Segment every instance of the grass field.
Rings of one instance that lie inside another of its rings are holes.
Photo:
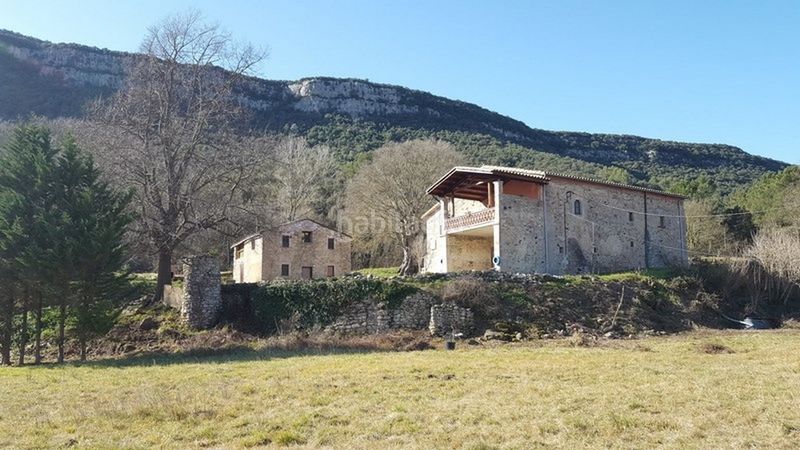
[[[593,347],[575,347],[575,340],[489,347],[462,346],[452,353],[439,350],[403,353],[348,353],[308,354],[263,350],[204,357],[177,356],[75,365],[0,369],[0,448],[46,448],[70,446],[77,448],[239,448],[265,446],[293,446],[347,448],[453,448],[620,447],[740,448],[745,447],[796,448],[800,446],[800,331],[769,332],[704,332],[631,341],[609,341]]]
[[[388,278],[398,276],[399,269],[396,267],[388,267],[384,268],[366,268],[358,270],[356,272],[366,276],[366,275],[370,275],[377,278]]]

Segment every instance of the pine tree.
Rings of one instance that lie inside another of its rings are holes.
[[[63,221],[63,239],[54,259],[72,268],[68,274],[70,296],[75,309],[75,330],[79,343],[81,360],[86,360],[87,342],[92,336],[107,331],[112,321],[114,300],[124,293],[129,280],[123,269],[125,258],[124,234],[132,218],[126,211],[132,195],[116,192],[100,179],[100,173],[89,156],[82,154],[73,140],[69,137],[62,145],[63,151],[58,163],[57,198]]]
[[[0,276],[4,287],[2,294],[0,347],[3,363],[10,364],[11,345],[13,338],[13,322],[15,311],[15,301],[19,298],[26,316],[29,298],[18,293],[22,292],[29,294],[31,289],[22,289],[23,285],[36,288],[39,281],[45,281],[36,278],[39,273],[35,260],[30,259],[31,254],[35,256],[43,238],[48,238],[48,234],[38,234],[34,231],[42,213],[52,205],[52,169],[56,151],[51,145],[50,132],[42,127],[22,126],[15,130],[0,159]],[[27,333],[26,329],[21,332],[20,362],[24,362],[24,355]]]
[[[81,346],[81,359],[86,358],[86,343],[91,336],[106,329],[111,322],[113,300],[125,291],[127,277],[122,271],[125,254],[123,237],[132,218],[126,211],[131,195],[115,192],[101,177],[91,158],[83,154],[72,139],[66,139],[59,148],[52,146],[49,132],[42,127],[20,126],[0,157],[0,280],[4,288],[0,291],[0,353],[3,364],[11,364],[11,348],[15,335],[19,344],[19,363],[23,365],[28,338],[28,314],[30,307],[34,306],[36,362],[41,362],[42,309],[50,304],[58,307],[58,362],[64,361],[68,318],[74,318],[76,336]],[[18,312],[22,323],[19,330],[14,330],[14,317]]]

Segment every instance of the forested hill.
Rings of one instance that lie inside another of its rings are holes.
[[[726,192],[765,173],[785,168],[784,163],[748,154],[739,148],[727,145],[672,142],[625,135],[549,131],[531,128],[521,122],[474,105],[402,87],[374,83],[363,80],[316,77],[291,82],[249,78],[238,87],[237,96],[254,111],[252,123],[244,124],[243,130],[274,130],[304,135],[313,143],[330,145],[343,163],[358,159],[360,153],[371,150],[390,140],[434,136],[450,141],[478,163],[488,163],[584,174],[643,184],[668,186],[677,180],[707,174]],[[126,64],[141,56],[71,44],[54,44],[0,29],[0,119],[13,120],[33,114],[51,117],[80,117],[83,113],[85,103],[95,97],[112,93],[124,80]]]

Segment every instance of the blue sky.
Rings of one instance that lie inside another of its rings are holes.
[[[269,47],[270,57],[259,70],[265,78],[290,79],[319,75],[361,78],[413,88],[474,103],[543,129],[633,134],[663,139],[738,145],[749,152],[793,163],[800,162],[800,1],[513,1],[412,1],[408,0],[336,1],[183,1],[67,1],[1,0],[0,27],[52,41],[76,43],[135,52],[147,28],[168,14],[194,7],[241,39]]]

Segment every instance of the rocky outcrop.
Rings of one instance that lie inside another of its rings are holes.
[[[340,113],[356,117],[374,115],[413,114],[421,111],[419,106],[403,102],[405,89],[397,86],[381,85],[362,80],[346,79],[312,78],[291,82],[263,80],[256,78],[246,78],[237,90],[237,96],[241,102],[256,110],[266,110],[279,106],[288,106],[298,111],[310,113]],[[0,49],[22,62],[36,67],[40,76],[53,77],[76,84],[115,89],[123,85],[127,69],[143,56],[129,53],[118,52],[71,44],[54,44],[6,31],[0,30]]]
[[[403,98],[398,87],[377,85],[361,80],[307,79],[288,84],[288,88],[297,99],[293,107],[301,111],[322,113],[335,111],[353,116],[385,115],[398,114],[414,114],[420,111],[419,106],[401,103]]]
[[[131,63],[139,56],[127,53],[117,52],[70,44],[54,44],[3,30],[0,30],[0,49],[23,62],[37,67],[41,75],[58,78],[76,83],[105,88],[117,88],[122,84],[125,74],[125,66]]]

